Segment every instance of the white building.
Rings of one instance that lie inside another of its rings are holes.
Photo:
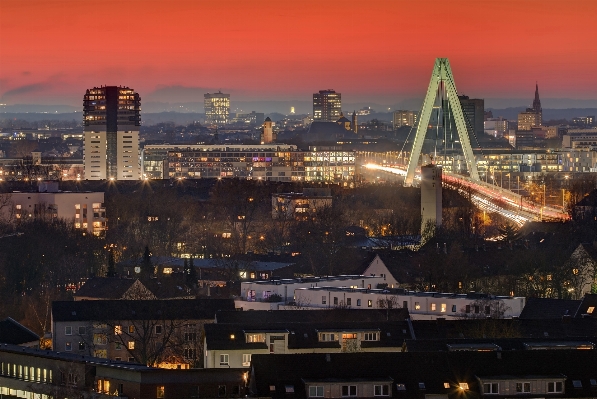
[[[410,316],[413,320],[444,318],[462,318],[466,317],[479,318],[510,318],[519,316],[526,302],[524,297],[491,296],[482,294],[460,294],[429,292],[417,292],[401,290],[319,286],[317,287],[301,288],[295,289],[295,302],[304,307],[312,309],[318,308],[323,309],[337,307],[348,307],[356,309],[377,309],[384,308],[389,303],[394,307],[400,307],[408,309]]]
[[[71,224],[77,229],[84,230],[97,236],[104,236],[106,228],[106,211],[104,205],[104,192],[64,192],[58,191],[58,182],[42,182],[38,188],[38,192],[15,192],[1,195],[11,206],[2,207],[0,211],[4,219],[13,222],[36,218],[49,219],[62,219]]]
[[[266,310],[283,308],[285,304],[295,301],[295,290],[300,289],[325,286],[328,287],[349,287],[367,289],[376,289],[377,285],[384,283],[384,278],[380,276],[343,275],[339,276],[319,277],[312,277],[293,279],[270,280],[241,282],[241,298],[235,300],[235,307],[247,310],[251,309],[256,310]],[[275,302],[271,302],[271,296],[279,296],[280,300]],[[300,303],[306,307],[310,307],[310,303]]]

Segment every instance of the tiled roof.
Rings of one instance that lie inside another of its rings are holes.
[[[566,315],[569,316],[574,316],[581,302],[582,301],[576,300],[553,299],[547,298],[528,298],[526,303],[520,315],[520,319],[558,319]]]
[[[75,296],[80,297],[86,297],[110,299],[120,299],[131,287],[135,283],[136,279],[109,278],[105,277],[93,277],[86,281],[84,285],[76,292]]]
[[[186,320],[213,319],[218,310],[234,310],[234,303],[233,299],[174,299],[172,300],[105,300],[83,301],[56,301],[52,303],[52,320],[57,321],[79,321],[102,320],[153,320],[157,319]]]
[[[338,322],[355,321],[364,322],[397,321],[403,321],[409,317],[408,310],[400,308],[387,310],[381,309],[340,309],[318,310],[289,310],[228,312],[226,311],[221,311],[216,314],[216,321],[219,325],[221,323],[234,324],[252,324],[293,323],[301,322],[305,323],[328,322]]]

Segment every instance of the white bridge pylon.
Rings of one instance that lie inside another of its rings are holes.
[[[470,143],[466,122],[458,96],[454,80],[452,74],[449,62],[447,58],[437,58],[434,67],[426,96],[423,104],[409,161],[406,175],[404,183],[405,186],[412,186],[414,181],[415,173],[420,157],[423,144],[428,128],[434,105],[438,95],[442,90],[451,109],[469,174],[473,180],[479,180],[478,172]]]

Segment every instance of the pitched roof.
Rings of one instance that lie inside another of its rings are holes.
[[[309,310],[290,310],[258,311],[235,311],[231,312],[227,311],[219,311],[216,315],[216,322],[219,324],[253,324],[294,323],[301,322],[305,323],[328,322],[342,322],[349,321],[370,322],[393,321],[402,321],[409,318],[408,309],[399,308],[397,309],[343,309]]]
[[[93,277],[88,280],[76,291],[75,296],[80,297],[88,297],[110,299],[120,299],[132,286],[136,280],[134,279],[112,278],[106,277]]]
[[[597,319],[597,294],[586,294],[578,307],[575,317],[587,317],[583,315],[586,315],[589,317]]]
[[[0,322],[0,343],[4,343],[8,344],[19,345],[25,344],[33,342],[39,342],[39,336],[30,330],[13,319],[9,317]]]
[[[214,319],[217,310],[231,310],[235,309],[233,299],[204,299],[146,300],[106,300],[84,301],[56,301],[52,303],[52,320],[58,321],[128,320],[151,320],[160,319],[183,320]]]
[[[566,315],[569,316],[574,316],[581,302],[580,300],[569,300],[545,298],[528,298],[526,303],[520,315],[519,319],[558,319]]]

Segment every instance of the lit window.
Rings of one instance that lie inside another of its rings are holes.
[[[436,309],[436,305],[437,304],[433,303],[431,305],[431,311],[435,311]]]
[[[444,386],[445,389],[449,389],[450,387],[450,383],[448,382],[444,382],[443,386]]]
[[[592,314],[593,313],[595,308],[594,306],[590,306],[589,308],[588,306],[587,312],[588,314]]]
[[[415,310],[420,310],[421,307],[419,302],[415,302]]]
[[[440,311],[442,312],[446,312],[447,310],[447,305],[445,304],[441,304],[441,306]]]
[[[158,386],[157,388],[156,397],[160,399],[165,397],[165,387],[163,386]]]
[[[120,325],[116,325],[114,328],[114,333],[115,335],[119,335],[122,334],[122,327]]]
[[[469,388],[468,383],[459,383],[459,389],[462,390],[468,390]]]
[[[249,334],[246,334],[246,342],[249,343],[261,343],[265,342],[265,334],[261,333],[253,333]]]
[[[71,342],[66,342],[65,345],[65,351],[72,351],[72,346]]]
[[[128,328],[129,333],[134,333],[135,331],[135,326],[131,325]]]
[[[129,341],[128,344],[128,349],[130,350],[134,350],[135,346],[135,342],[133,341]]]
[[[372,307],[373,301],[372,300],[368,300],[368,307]]]

